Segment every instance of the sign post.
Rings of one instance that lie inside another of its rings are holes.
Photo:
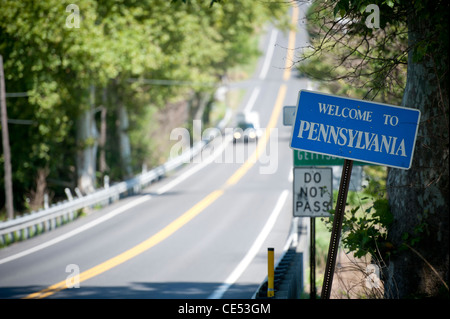
[[[345,211],[345,205],[347,198],[348,191],[353,163],[353,160],[345,160],[342,172],[341,180],[334,217],[330,241],[324,278],[321,294],[321,299],[329,299],[331,291],[336,259],[343,219]]]
[[[315,272],[315,217],[330,217],[329,211],[332,207],[333,191],[333,176],[331,167],[320,168],[314,167],[294,167],[293,194],[293,207],[294,217],[310,217],[310,299],[316,299]]]
[[[315,248],[316,244],[315,243],[315,218],[311,216],[310,221],[310,299],[316,299],[316,292],[315,265],[316,267],[315,258]]]
[[[352,168],[355,160],[358,161],[404,169],[409,169],[411,166],[420,116],[419,110],[319,93],[305,90],[300,90],[292,131],[290,148],[296,150],[343,158],[344,162],[333,224],[321,297],[323,299],[328,299],[330,295],[339,241]]]

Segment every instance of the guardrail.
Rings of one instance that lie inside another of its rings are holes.
[[[79,196],[70,200],[59,202],[45,209],[41,209],[11,220],[0,222],[0,247],[19,240],[23,240],[40,233],[48,231],[68,222],[79,216],[78,212],[85,208],[100,205],[104,206],[112,203],[125,196],[137,193],[151,183],[160,179],[165,176],[165,174],[174,170],[189,162],[192,158],[201,152],[204,146],[208,144],[210,140],[201,140],[193,145],[188,151],[147,172],[144,172],[128,180],[120,182],[111,186],[105,185],[105,187],[85,196]],[[231,118],[231,110],[228,109],[225,116],[216,127],[221,133]]]

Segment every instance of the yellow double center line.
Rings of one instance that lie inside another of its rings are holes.
[[[279,90],[276,102],[266,133],[258,144],[257,148],[247,160],[226,182],[224,186],[219,189],[212,192],[190,209],[158,232],[144,241],[124,252],[106,261],[83,272],[79,276],[80,283],[107,271],[131,259],[158,244],[170,236],[198,215],[225,193],[225,190],[239,181],[256,162],[267,143],[270,134],[270,130],[274,128],[281,110],[286,92],[286,85],[282,84]],[[66,279],[40,291],[28,295],[24,299],[41,298],[45,298],[57,292],[67,288]]]
[[[79,283],[87,280],[105,272],[137,256],[166,239],[193,219],[224,194],[225,190],[229,187],[236,184],[258,160],[260,155],[265,148],[270,136],[270,132],[276,125],[283,103],[287,89],[285,84],[282,84],[279,89],[275,105],[264,135],[257,145],[256,149],[243,165],[227,180],[223,187],[212,192],[182,215],[155,234],[144,241],[124,252],[106,261],[83,272],[79,276]],[[66,279],[39,291],[28,295],[24,299],[36,299],[45,298],[67,288],[68,287]],[[291,31],[289,35],[289,49],[294,49],[295,37],[295,32]],[[286,80],[290,78],[290,69],[288,66],[284,72],[283,79]],[[294,7],[293,20],[298,16],[298,8]]]

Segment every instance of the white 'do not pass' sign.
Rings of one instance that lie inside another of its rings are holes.
[[[293,172],[294,179],[293,184],[293,217],[329,217],[330,215],[329,210],[332,209],[333,189],[333,173],[331,167],[322,168],[310,167],[294,167]]]

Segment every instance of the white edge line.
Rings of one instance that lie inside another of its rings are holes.
[[[253,107],[260,92],[260,87],[255,87],[252,92],[250,97],[244,109],[244,112],[250,112]]]
[[[0,259],[0,264],[6,263],[33,253],[63,241],[91,228],[116,216],[152,198],[152,195],[145,195],[135,200],[113,210],[105,215],[60,236],[41,244],[13,255]],[[182,174],[171,182],[161,187],[157,192],[158,196],[174,187],[209,164],[222,153],[226,146],[230,142],[231,138],[227,138],[220,146],[217,150],[200,164]]]
[[[264,80],[267,75],[272,58],[275,46],[278,31],[277,29],[273,29],[271,33],[271,34],[267,51],[261,71],[259,77],[259,79]],[[253,107],[260,92],[260,87],[255,87],[252,92],[250,97],[244,109],[244,112],[250,112]]]
[[[266,223],[256,239],[247,253],[230,275],[226,279],[209,297],[208,299],[220,299],[232,285],[233,285],[246,269],[259,251],[262,245],[272,229],[287,199],[289,192],[288,190],[284,190],[279,197],[274,209],[266,222]]]
[[[2,259],[0,260],[0,264],[2,264],[25,256],[51,246],[60,242],[76,235],[97,225],[118,215],[133,207],[134,207],[152,198],[150,195],[145,195],[118,208],[113,210],[109,213],[86,224],[73,230],[46,242],[21,252]]]
[[[271,35],[267,51],[263,65],[259,77],[261,79],[265,79],[266,76],[269,69],[270,63],[272,59],[273,54],[278,31],[276,30],[278,29],[273,29],[271,33]]]
[[[199,164],[195,166],[181,175],[177,177],[177,178],[158,189],[157,194],[160,195],[168,191],[185,180],[189,177],[196,173],[203,168],[213,162],[216,158],[222,154],[224,150],[231,141],[231,136],[226,136],[224,140],[220,146],[216,149],[214,151],[209,157],[204,160]],[[201,153],[197,156],[201,156]]]

